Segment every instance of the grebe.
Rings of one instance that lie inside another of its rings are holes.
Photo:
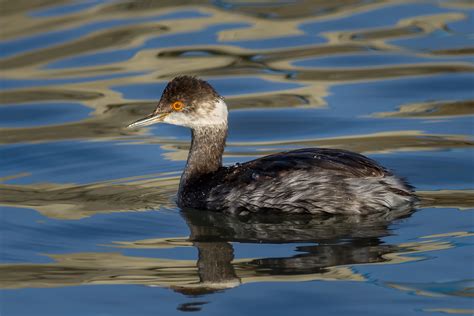
[[[180,180],[177,203],[180,208],[185,208],[220,211],[235,214],[265,213],[318,214],[325,213],[332,214],[361,215],[388,211],[413,204],[415,197],[410,186],[374,161],[362,155],[344,150],[321,148],[308,148],[278,153],[233,166],[222,166],[222,159],[228,128],[227,118],[228,110],[223,98],[206,81],[190,76],[178,76],[168,83],[154,112],[144,118],[129,125],[130,128],[140,127],[162,122],[191,128],[192,140],[186,166]]]

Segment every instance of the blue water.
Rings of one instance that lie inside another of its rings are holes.
[[[178,315],[189,312],[205,315],[411,315],[474,314],[474,243],[474,84],[473,19],[474,9],[468,1],[407,2],[332,2],[231,3],[219,1],[191,5],[154,1],[89,1],[9,2],[2,4],[4,28],[0,34],[0,254],[0,315]],[[421,201],[414,214],[394,220],[318,218],[308,219],[286,218],[240,219],[207,212],[183,212],[175,204],[179,178],[189,150],[190,130],[172,125],[158,125],[130,131],[125,126],[152,111],[166,83],[177,74],[197,75],[209,81],[225,99],[229,107],[229,135],[223,163],[238,163],[283,150],[316,146],[348,149],[368,155],[407,179],[416,189]]]

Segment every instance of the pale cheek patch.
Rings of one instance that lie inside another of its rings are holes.
[[[210,123],[211,124],[221,124],[227,122],[227,118],[228,114],[227,106],[223,100],[219,100],[213,104],[207,104],[199,109],[201,111],[206,113],[200,113],[197,124],[201,124],[205,125]]]
[[[227,122],[228,111],[225,103],[223,100],[219,100],[219,101],[213,104],[204,104],[200,106],[197,113],[192,113],[192,114],[180,112],[174,112],[168,115],[163,121],[170,124],[183,126],[191,128],[203,126],[213,125],[217,125],[226,124]]]

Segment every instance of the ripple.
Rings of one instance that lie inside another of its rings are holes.
[[[474,100],[468,100],[464,101],[442,101],[421,103],[402,105],[397,112],[390,112],[376,113],[375,116],[380,117],[395,117],[418,118],[446,117],[453,116],[459,116],[474,115]]]
[[[225,309],[241,314],[247,311],[231,302],[247,300],[265,313],[309,313],[317,309],[323,314],[384,313],[389,301],[392,314],[434,312],[469,313],[472,231],[470,225],[474,207],[472,182],[472,84],[473,80],[472,3],[462,0],[432,2],[339,0],[329,1],[172,1],[136,0],[105,1],[2,1],[0,43],[0,64],[3,79],[0,91],[0,115],[3,125],[0,131],[0,205],[4,263],[0,265],[0,284],[7,299],[0,302],[8,314],[48,313],[72,314],[140,314],[197,311],[221,313]],[[137,130],[124,129],[126,125],[152,111],[166,82],[177,74],[198,75],[211,82],[225,98],[230,110],[230,128],[224,164],[240,162],[267,154],[303,147],[343,148],[367,154],[408,179],[415,186],[420,200],[417,210],[401,210],[389,218],[235,218],[208,212],[187,212],[177,209],[174,201],[189,148],[189,130],[163,124]],[[370,309],[360,303],[371,297]],[[123,296],[133,304],[118,304]],[[24,305],[24,296],[36,298]]]
[[[86,117],[90,114],[90,109],[87,108],[79,104],[70,103],[54,104],[36,104],[28,104],[9,106],[8,105],[0,107],[0,128],[12,127],[17,128],[27,126],[35,127],[36,126],[59,124],[63,124],[72,121],[80,120]]]
[[[67,4],[56,6],[49,8],[40,9],[36,11],[32,11],[28,14],[33,17],[48,17],[73,13],[80,12],[105,2],[101,0],[89,0],[85,2]],[[107,2],[112,0],[106,0]]]
[[[445,62],[453,61],[454,62],[459,62],[461,61],[470,62],[474,61],[474,57],[464,59],[456,58],[451,60],[447,59],[429,58],[422,56],[405,55],[401,54],[374,52],[376,53],[369,53],[349,55],[324,57],[322,58],[312,58],[293,62],[293,65],[300,67],[309,67],[314,68],[318,67],[339,68],[346,68],[369,67],[398,64],[418,64],[422,63]]]
[[[0,67],[4,70],[29,66],[36,64],[41,64],[69,56],[102,49],[120,46],[132,42],[138,37],[148,34],[157,34],[165,32],[169,29],[163,25],[143,25],[129,26],[122,28],[102,31],[70,43],[54,46],[50,48],[45,48],[39,51],[35,51],[2,59],[0,61]]]
[[[246,78],[233,78],[213,79],[208,81],[223,95],[243,95],[257,93],[278,91],[295,88],[304,86],[302,84],[275,82],[264,80],[257,78],[250,77]],[[145,98],[152,99],[158,99],[161,90],[162,91],[166,83],[163,82],[159,85],[153,83],[149,84],[129,84],[125,86],[120,86],[112,87],[112,89],[119,91],[126,99],[141,99]]]
[[[91,100],[98,99],[104,96],[104,94],[99,92],[79,90],[47,89],[34,89],[29,89],[4,91],[0,91],[0,104],[18,104],[32,102],[50,101],[83,100]]]

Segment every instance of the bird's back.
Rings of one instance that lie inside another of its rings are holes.
[[[208,174],[190,182],[181,194],[179,199],[182,207],[215,210],[239,214],[273,212],[304,214],[329,213],[334,214],[366,214],[388,211],[392,209],[411,205],[415,199],[410,186],[374,161],[362,155],[344,150],[317,148],[307,148],[265,156],[255,160],[229,167],[224,167],[213,173]]]

